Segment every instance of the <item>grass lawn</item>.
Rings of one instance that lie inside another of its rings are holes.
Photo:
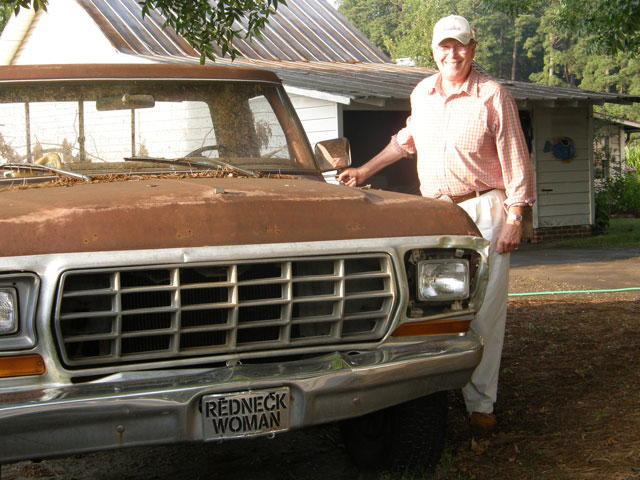
[[[553,242],[553,245],[578,248],[598,248],[619,247],[640,245],[640,218],[619,218],[617,219],[611,219],[609,228],[606,234],[583,238],[572,239]]]

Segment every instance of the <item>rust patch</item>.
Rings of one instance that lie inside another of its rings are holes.
[[[365,227],[362,225],[358,223],[355,223],[351,224],[347,224],[346,226],[347,230],[354,232],[360,231],[364,229]]]
[[[0,255],[5,256],[60,253],[233,245],[290,242],[302,242],[410,236],[449,235],[479,235],[473,223],[462,209],[450,203],[390,192],[361,190],[304,179],[204,178],[155,178],[105,183],[76,184],[71,188],[41,188],[0,192],[3,208],[0,212]],[[211,195],[214,188],[221,188],[226,194]]]
[[[177,233],[176,237],[179,239],[184,239],[191,238],[193,235],[193,233],[191,229],[187,229],[186,231],[177,232]]]
[[[280,230],[277,225],[266,225],[265,228],[265,232],[269,234],[280,234]]]
[[[83,243],[87,244],[98,241],[98,236],[97,234],[93,234],[88,237],[86,237],[83,239]]]

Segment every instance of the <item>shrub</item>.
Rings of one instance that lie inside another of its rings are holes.
[[[608,194],[605,188],[600,190],[596,191],[595,198],[595,222],[593,228],[595,234],[600,234],[604,233],[608,230],[610,223],[610,205],[608,201]]]
[[[621,196],[620,213],[631,214],[636,217],[640,217],[640,176],[636,170],[626,172],[624,176],[623,187],[622,186]]]
[[[622,175],[604,181],[596,190],[596,211],[601,210],[603,215],[618,215],[625,214],[640,217],[640,174],[632,167],[627,167],[625,171]],[[597,227],[597,214],[596,216],[596,229]]]
[[[626,167],[635,170],[635,172],[640,172],[640,147],[634,147],[627,146],[625,149],[625,157]]]

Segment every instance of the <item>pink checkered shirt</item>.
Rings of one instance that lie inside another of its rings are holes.
[[[469,77],[459,92],[446,97],[440,86],[440,74],[433,75],[418,84],[411,95],[412,114],[407,120],[407,125],[392,138],[392,144],[405,155],[417,153],[418,157],[417,169],[423,195],[434,198],[444,195],[454,196],[491,189],[501,189],[506,191],[507,199],[504,204],[507,208],[513,205],[532,205],[535,200],[534,178],[525,139],[522,130],[516,105],[511,95],[496,82],[472,70]]]

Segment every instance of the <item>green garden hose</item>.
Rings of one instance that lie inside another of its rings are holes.
[[[566,291],[535,292],[525,293],[514,293],[507,295],[510,297],[537,296],[544,295],[559,295],[574,294],[597,293],[611,293],[633,291],[640,291],[640,287],[633,287],[631,288],[612,289],[594,290],[588,290]]]

